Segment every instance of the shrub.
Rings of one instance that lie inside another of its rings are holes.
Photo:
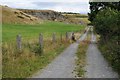
[[[106,36],[111,37],[111,35],[117,31],[118,31],[118,26],[120,22],[119,18],[120,19],[119,17],[118,17],[120,13],[118,12],[120,11],[109,9],[111,8],[108,8],[99,12],[94,20],[93,24],[97,27],[95,27],[96,32],[102,36]]]

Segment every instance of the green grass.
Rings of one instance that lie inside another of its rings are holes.
[[[80,31],[84,29],[84,27],[80,25],[71,24],[67,24],[58,22],[47,22],[49,21],[42,23],[44,24],[30,25],[14,24],[3,24],[2,29],[2,36],[3,34],[2,38],[3,42],[14,41],[15,41],[16,37],[16,35],[21,34],[21,35],[24,40],[33,39],[37,39],[40,33],[43,33],[44,37],[45,38],[49,38],[51,37],[53,32],[55,32],[58,36],[59,37],[61,33],[64,34],[67,32],[74,31]]]

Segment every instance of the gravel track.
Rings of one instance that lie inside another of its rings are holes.
[[[34,78],[74,78],[75,77],[75,73],[73,73],[73,71],[75,68],[75,61],[76,55],[75,54],[77,51],[78,46],[80,41],[84,40],[86,36],[89,29],[90,28],[88,28],[85,34],[82,35],[78,41],[72,44],[66,49],[57,57],[46,67],[41,71],[37,71],[39,72],[35,74],[31,77]]]

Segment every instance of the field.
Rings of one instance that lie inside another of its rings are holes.
[[[43,68],[48,64],[58,55],[70,44],[70,42],[66,40],[65,35],[66,32],[71,32],[71,31],[79,33],[83,32],[83,31],[85,27],[80,25],[70,24],[66,24],[64,23],[47,21],[42,24],[31,25],[25,24],[26,25],[20,24],[3,24],[2,31],[2,41],[3,39],[2,48],[2,54],[3,72],[2,74],[3,78],[24,78],[29,77],[37,71]],[[22,37],[22,51],[19,51],[16,46],[16,35],[18,35],[19,33]],[[39,46],[38,40],[40,32],[41,33],[43,34],[44,42],[43,52],[41,52],[41,48]],[[51,39],[52,39],[52,35],[55,31],[56,35],[56,40],[57,40],[54,44]],[[60,38],[60,34],[63,34],[63,39],[61,42]]]
[[[88,15],[84,14],[77,14],[79,13],[75,14],[73,13],[71,14],[65,13],[61,14],[68,18],[71,22],[78,24],[82,24],[86,25],[90,23],[90,21],[88,19]]]
[[[41,33],[43,34],[45,39],[47,39],[45,38],[49,39],[55,31],[56,35],[58,35],[59,38],[60,34],[64,34],[64,36],[66,32],[79,31],[83,30],[84,28],[84,27],[80,25],[70,24],[66,24],[58,22],[48,22],[48,21],[42,24],[34,25],[27,25],[11,24],[3,24],[2,30],[3,30],[2,34],[3,34],[2,40],[4,41],[2,42],[15,41],[16,37],[16,35],[20,34],[23,38],[23,40],[33,39],[37,39],[38,38],[40,33]]]
[[[89,15],[81,14],[77,13],[77,14],[72,13],[72,14],[65,13],[61,14],[63,15],[70,18],[76,18],[74,17],[83,18],[87,18],[88,16]]]

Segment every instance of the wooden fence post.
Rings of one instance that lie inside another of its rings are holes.
[[[69,38],[71,41],[72,37],[72,33],[74,32],[70,32],[69,34]]]
[[[41,54],[43,51],[43,37],[42,33],[40,33],[39,38],[40,50]]]
[[[42,33],[40,33],[39,38],[39,42],[41,47],[43,47],[43,37]]]
[[[57,34],[53,33],[52,40],[53,43],[56,42],[56,35]]]
[[[62,38],[62,33],[60,36],[61,41],[61,43],[63,39]]]
[[[21,43],[22,45],[21,39],[21,35],[17,35],[17,39],[16,37],[17,41],[17,48],[20,52],[22,48],[22,47]]]
[[[66,32],[66,41],[68,38],[68,32]]]

